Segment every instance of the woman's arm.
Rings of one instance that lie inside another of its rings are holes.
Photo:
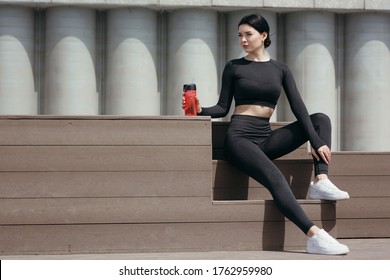
[[[303,128],[306,133],[313,148],[317,150],[326,144],[320,138],[315,130],[306,107],[304,103],[296,86],[295,81],[291,72],[286,65],[284,70],[283,85],[284,89],[290,105],[292,111],[296,118]]]
[[[220,94],[219,99],[217,104],[211,107],[201,107],[201,112],[197,115],[210,116],[213,118],[217,118],[224,117],[228,114],[232,102],[234,89],[234,67],[232,63],[228,62],[225,66],[222,77],[222,85]]]

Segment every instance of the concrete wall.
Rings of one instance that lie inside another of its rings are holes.
[[[389,106],[390,102],[390,37],[390,1],[263,1],[203,0],[178,2],[173,0],[147,1],[136,0],[130,1],[4,1],[0,1],[0,114],[111,115],[183,115],[180,104],[182,83],[197,82],[199,96],[204,106],[212,106],[218,99],[222,69],[227,60],[245,55],[238,44],[236,29],[238,21],[243,15],[257,11],[265,16],[270,23],[272,44],[268,51],[273,58],[286,62],[293,71],[298,86],[310,113],[321,111],[331,116],[333,127],[333,150],[362,150],[379,151],[390,150]],[[272,120],[284,121],[294,119],[283,97]]]

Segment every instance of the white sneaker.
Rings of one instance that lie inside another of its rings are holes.
[[[349,199],[350,197],[348,193],[339,189],[328,179],[323,179],[316,182],[318,183],[311,182],[308,193],[308,197],[311,199],[332,200],[342,200]]]
[[[327,233],[325,230],[321,229],[320,231],[313,236],[308,239],[306,251],[311,254],[315,254],[338,255],[343,255],[348,253],[349,252],[349,248],[347,246],[340,243]]]

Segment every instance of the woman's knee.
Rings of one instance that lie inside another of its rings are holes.
[[[325,126],[331,128],[331,121],[327,114],[321,113],[316,113],[311,115],[310,116],[310,117],[312,121],[315,126]]]

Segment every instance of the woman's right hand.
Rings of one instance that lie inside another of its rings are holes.
[[[202,110],[198,97],[195,96],[196,109],[198,114],[201,113]],[[182,100],[182,108],[184,111],[186,107],[184,106],[186,106],[185,93],[183,93]]]

